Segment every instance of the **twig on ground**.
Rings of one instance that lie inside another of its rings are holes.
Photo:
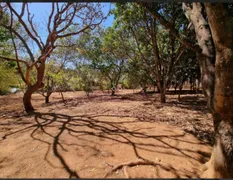
[[[142,159],[138,159],[136,160],[127,162],[119,164],[113,167],[110,171],[105,174],[104,178],[105,178],[117,170],[123,168],[124,176],[125,174],[126,178],[130,178],[128,173],[126,169],[127,165],[128,166],[132,167],[130,166],[145,165],[151,165],[155,166],[158,165],[158,164],[152,161]]]

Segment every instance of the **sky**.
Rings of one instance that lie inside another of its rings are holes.
[[[42,38],[42,39],[46,38],[47,32],[46,32],[47,30],[45,24],[45,23],[48,18],[49,13],[50,15],[51,9],[51,3],[47,3],[43,2],[45,3],[29,3],[29,7],[31,15],[32,14],[34,14],[33,22],[37,23],[40,25],[41,29],[39,29],[39,33]],[[112,25],[113,23],[114,17],[115,16],[111,15],[107,17],[107,18],[102,24],[103,27],[106,28]],[[110,3],[101,3],[103,7],[103,11],[106,16],[110,9],[110,8],[113,9],[114,7],[114,5]],[[22,3],[14,3],[14,8],[19,12],[21,11],[21,7]]]

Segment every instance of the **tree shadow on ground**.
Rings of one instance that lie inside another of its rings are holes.
[[[96,103],[107,102],[123,102],[136,101],[140,101],[144,102],[145,108],[154,108],[156,111],[164,107],[172,107],[170,108],[176,107],[180,109],[174,110],[178,113],[182,112],[187,110],[196,112],[206,116],[209,112],[207,108],[205,98],[200,94],[193,94],[193,91],[186,90],[182,90],[179,94],[183,94],[178,102],[178,95],[174,91],[169,91],[167,97],[167,103],[160,103],[160,96],[158,92],[156,93],[153,92],[146,95],[138,93],[126,94],[116,94],[116,96],[112,96],[104,94],[94,94],[89,97],[79,97],[71,99],[67,99],[66,104],[61,107],[57,107],[58,109],[67,108],[71,108],[79,106],[88,102]],[[214,141],[214,135],[212,126],[211,122],[203,120],[201,121],[197,118],[193,118],[189,119],[184,122],[181,120],[176,119],[167,117],[167,116],[163,117],[159,117],[152,114],[151,116],[149,113],[147,115],[142,117],[136,116],[135,117],[139,118],[143,121],[148,122],[157,122],[155,121],[167,122],[180,127],[187,126],[190,124],[192,125],[192,129],[186,128],[183,130],[194,135],[200,140],[205,139],[208,143],[212,145]],[[128,109],[123,113],[131,113]],[[53,102],[56,103],[61,103],[59,102]],[[177,95],[177,97],[173,96]]]
[[[177,106],[183,109],[185,109],[197,111],[204,113],[208,112],[206,105],[207,103],[205,99],[198,94],[194,94],[190,91],[186,92],[187,91],[182,91],[181,95],[183,95],[180,99],[180,101],[177,100],[179,99],[174,97],[172,98],[169,97],[167,102],[165,103],[160,103],[159,97],[159,93],[150,93],[146,95],[140,93],[124,94],[117,94],[113,96],[104,94],[94,94],[88,97],[86,95],[85,97],[67,98],[66,101],[65,106],[68,107],[73,107],[79,105],[81,105],[88,102],[114,102],[135,101],[145,101],[146,105],[154,104],[162,106]],[[52,106],[50,105],[58,104],[62,102],[62,101],[63,100],[59,101],[52,102],[46,105],[47,106]],[[168,96],[175,95],[179,96],[175,93],[169,91],[167,95]]]
[[[85,150],[88,147],[93,149],[94,148],[96,152],[100,152],[101,150],[90,144],[99,144],[101,142],[95,140],[99,138],[102,141],[106,140],[112,143],[117,143],[120,145],[127,145],[131,147],[134,155],[140,163],[140,165],[148,165],[156,167],[173,174],[174,177],[179,178],[185,175],[187,178],[198,177],[197,169],[193,169],[191,173],[187,170],[180,170],[170,164],[165,164],[153,159],[150,159],[144,154],[140,152],[145,151],[146,153],[157,153],[189,159],[191,164],[195,162],[204,163],[209,158],[210,154],[200,150],[196,150],[182,147],[177,145],[181,143],[185,143],[190,145],[201,144],[206,144],[204,143],[199,143],[192,141],[184,140],[183,137],[187,134],[183,133],[171,134],[172,130],[166,130],[169,132],[162,135],[155,135],[147,132],[153,132],[155,129],[149,127],[145,128],[138,126],[138,123],[142,123],[137,119],[127,119],[129,116],[120,116],[121,120],[119,121],[111,121],[100,119],[103,118],[114,118],[110,115],[83,115],[73,116],[55,113],[43,113],[37,112],[33,114],[35,120],[34,124],[6,135],[2,139],[6,139],[11,135],[30,130],[31,137],[35,140],[45,144],[48,146],[48,150],[45,155],[45,159],[49,164],[53,166],[51,162],[48,159],[49,151],[52,151],[55,156],[60,162],[69,175],[70,178],[81,178],[77,170],[70,166],[64,156],[64,153],[68,151],[69,148],[78,147],[77,152],[81,148]],[[110,171],[119,169],[127,165],[136,167],[137,163],[128,163],[117,166],[111,165]],[[68,136],[75,139],[75,141],[71,143],[67,142],[63,137]],[[109,168],[105,168],[103,172],[109,171]],[[110,176],[110,172],[105,175]],[[157,177],[159,177],[159,173],[157,173]],[[85,137],[89,137],[86,140]],[[194,157],[193,154],[197,154]]]

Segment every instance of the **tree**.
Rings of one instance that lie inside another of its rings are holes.
[[[13,7],[11,3],[7,2],[4,8],[5,12],[9,12],[9,18],[5,18],[5,20],[1,22],[1,26],[8,30],[11,34],[12,42],[15,52],[15,57],[10,58],[2,56],[0,58],[9,61],[16,61],[17,63],[18,71],[26,85],[27,85],[27,89],[23,97],[23,101],[26,112],[31,113],[34,109],[31,103],[31,99],[32,93],[43,87],[44,85],[43,81],[44,77],[46,61],[55,48],[61,46],[57,43],[57,39],[66,38],[70,36],[78,35],[84,32],[88,29],[94,29],[97,25],[101,23],[103,19],[102,14],[99,3],[94,4],[88,3],[70,3],[72,2],[62,4],[58,3],[52,3],[51,12],[47,20],[47,25],[48,35],[45,41],[41,38],[36,28],[36,26],[33,22],[33,16],[30,12],[28,3],[22,3],[21,12],[17,12]],[[32,41],[36,45],[39,50],[39,57],[34,56],[31,46],[29,45],[29,41]],[[36,81],[32,84],[31,77],[31,73],[33,69],[36,71]],[[20,52],[20,48],[23,47],[27,51],[28,57],[23,56],[22,52]],[[20,27],[21,32],[20,33],[17,27]],[[17,45],[18,42],[20,42],[22,46]],[[23,69],[26,69],[24,74]]]
[[[58,91],[59,89],[62,93],[62,87],[63,87],[61,83],[64,82],[64,87],[66,87],[67,81],[63,81],[63,79],[67,79],[68,74],[64,71],[67,64],[73,62],[77,55],[77,51],[75,48],[75,42],[73,41],[77,40],[69,36],[69,38],[63,39],[59,39],[58,41],[60,45],[61,46],[57,47],[51,55],[47,64],[46,64],[44,80],[44,86],[41,90],[37,91],[42,93],[41,94],[45,97],[45,103],[49,103],[49,97],[52,95],[53,91]]]
[[[10,88],[13,87],[17,86],[18,84],[16,71],[14,67],[9,67],[11,66],[7,63],[0,63],[0,94],[6,94],[10,92]]]
[[[165,30],[157,23],[156,19],[143,8],[137,4],[133,3],[119,3],[114,11],[114,15],[116,16],[116,25],[119,29],[123,29],[130,34],[128,37],[132,37],[127,45],[126,52],[129,48],[132,52],[127,54],[132,58],[130,59],[141,59],[144,63],[146,67],[150,72],[155,80],[160,92],[161,97],[160,100],[163,104],[166,100],[166,92],[173,69],[175,65],[180,59],[185,49],[181,43],[174,38],[170,32]],[[178,13],[183,10],[179,7],[177,12],[177,4],[162,4],[154,3],[151,11],[162,11],[167,14],[167,18],[171,19],[172,27],[176,27],[181,29],[182,26],[185,26],[185,20],[183,23],[182,19],[186,20]],[[170,11],[170,14],[166,13],[166,11]],[[137,14],[133,13],[137,10]]]
[[[6,94],[10,92],[10,88],[13,87],[18,86],[18,78],[16,72],[16,63],[14,62],[0,62],[0,94]],[[0,52],[6,56],[8,56],[12,53],[13,49],[9,46],[10,35],[8,31],[1,27],[0,28]]]
[[[115,95],[115,92],[116,88],[120,81],[125,70],[125,65],[126,57],[121,54],[120,51],[120,47],[117,45],[115,39],[114,41],[115,35],[113,29],[110,28],[105,31],[101,29],[99,29],[94,33],[91,35],[87,35],[85,34],[82,39],[80,39],[79,43],[80,47],[82,47],[83,54],[86,60],[88,60],[91,66],[95,69],[99,71],[109,82],[109,88],[111,88],[111,95]]]
[[[190,50],[186,50],[186,51],[180,61],[178,62],[174,68],[171,79],[170,78],[171,84],[175,89],[175,92],[178,87],[179,87],[180,91],[183,87],[183,85],[185,82],[189,82],[190,84],[190,88],[191,90],[195,90],[198,89],[199,85],[200,79],[200,70],[199,63],[196,56],[195,52],[194,52]],[[197,85],[198,87],[196,87]]]
[[[210,163],[206,175],[212,177],[233,177],[233,111],[233,78],[232,74],[233,66],[233,46],[232,48],[233,40],[233,18],[230,14],[228,9],[227,4],[214,4],[206,3],[205,6],[211,31],[215,49],[215,77],[214,98],[212,99],[213,105],[213,112],[212,112],[214,120],[215,136],[215,145],[212,154]],[[224,29],[224,33],[222,32]]]
[[[144,93],[148,93],[146,91],[147,87],[151,86],[156,85],[156,82],[154,78],[153,74],[150,73],[141,60],[142,59],[138,59],[134,58],[136,59],[129,59],[127,63],[127,75],[126,79],[128,83],[129,88],[133,88],[133,89],[141,87],[143,91],[144,90],[145,90]]]
[[[96,81],[95,82],[96,78],[96,73],[95,71],[90,65],[86,64],[82,64],[77,67],[77,71],[78,71],[77,73],[80,78],[81,86],[82,86],[82,90],[84,90],[85,91],[87,96],[89,97],[89,95],[92,91],[93,93],[93,86],[95,85]]]
[[[183,3],[183,7],[186,16],[190,21],[195,30],[198,46],[191,44],[187,39],[183,37],[173,28],[171,28],[170,23],[163,18],[158,12],[152,12],[150,8],[150,4],[142,3],[140,4],[150,13],[165,27],[170,30],[173,36],[189,48],[196,52],[200,63],[202,78],[202,87],[208,103],[208,106],[213,116],[215,135],[215,142],[210,161],[206,165],[205,171],[202,177],[220,178],[233,177],[233,133],[233,78],[232,74],[233,66],[233,49],[232,45],[233,41],[233,32],[232,9],[230,5],[217,3],[214,4],[208,3],[203,4],[199,3],[193,3],[189,4]]]

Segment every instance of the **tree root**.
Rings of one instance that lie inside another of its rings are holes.
[[[158,164],[152,161],[142,159],[138,159],[138,160],[131,161],[120,164],[113,167],[110,171],[105,174],[104,178],[105,178],[110,175],[114,172],[118,170],[119,169],[123,168],[123,172],[126,178],[130,178],[130,177],[127,171],[126,167],[128,166],[130,167],[140,165],[154,165],[152,166],[158,165]]]

